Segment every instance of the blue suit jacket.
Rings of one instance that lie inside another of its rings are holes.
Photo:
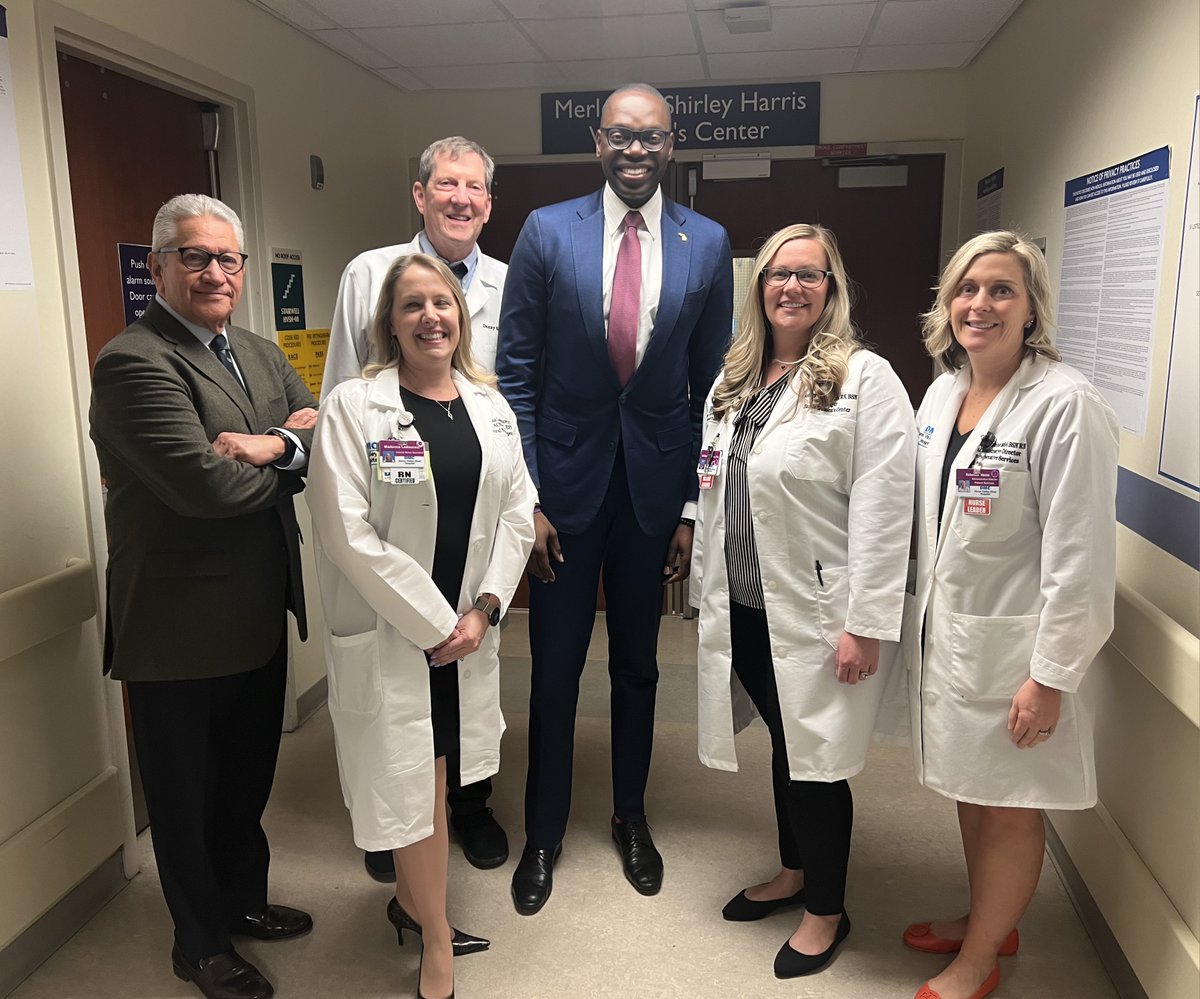
[[[641,530],[649,534],[671,533],[686,499],[695,499],[703,404],[728,344],[732,325],[732,269],[729,239],[722,226],[665,198],[662,217],[662,285],[656,319],[645,354],[629,384],[621,389],[607,352],[602,283],[604,224],[602,192],[536,210],[527,219],[512,254],[502,303],[497,368],[500,388],[517,416],[527,462],[545,513],[558,531],[580,533],[595,518],[606,493],[619,443],[623,446],[633,504]]]

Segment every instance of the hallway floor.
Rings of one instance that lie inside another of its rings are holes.
[[[780,983],[772,976],[772,957],[799,921],[797,912],[782,912],[758,923],[728,924],[719,917],[722,905],[742,887],[770,878],[777,869],[766,730],[757,723],[739,738],[740,774],[709,771],[696,760],[695,622],[664,618],[655,759],[648,802],[655,838],[666,862],[663,891],[644,899],[625,882],[609,834],[607,675],[603,661],[588,662],[581,699],[575,753],[575,803],[551,899],[541,913],[528,919],[514,913],[508,883],[520,852],[529,662],[523,615],[514,612],[504,634],[503,706],[508,724],[492,807],[510,835],[511,860],[496,871],[475,871],[451,842],[450,909],[452,923],[493,940],[491,951],[458,960],[456,988],[461,999],[571,999],[693,997],[826,997],[830,999],[909,999],[946,959],[910,952],[899,939],[907,922],[959,914],[965,902],[965,878],[952,803],[915,785],[908,748],[877,746],[863,774],[853,780],[856,822],[847,904],[854,930],[831,965],[817,976]],[[366,875],[341,801],[329,715],[323,708],[296,732],[285,735],[274,793],[265,820],[272,846],[272,901],[306,908],[314,915],[315,931],[299,941],[272,944],[246,940],[238,948],[275,983],[278,997],[326,998],[415,996],[419,951],[412,936],[402,949],[384,915],[389,892]],[[170,968],[171,925],[159,888],[149,836],[139,837],[142,873],[13,994],[13,999],[182,999],[200,994],[174,977]],[[1002,960],[998,999],[1110,999],[1116,995],[1049,859],[1038,892],[1022,924],[1022,953]],[[590,656],[606,656],[601,618]]]

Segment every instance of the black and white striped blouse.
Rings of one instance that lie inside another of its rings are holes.
[[[725,552],[730,601],[764,610],[763,588],[754,534],[747,474],[747,458],[779,399],[785,394],[790,379],[785,375],[753,396],[744,406],[734,422],[734,431],[725,460]]]

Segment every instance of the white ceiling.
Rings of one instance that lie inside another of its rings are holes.
[[[605,89],[636,79],[664,86],[732,82],[798,81],[832,73],[957,68],[966,67],[1019,4],[1018,0],[737,0],[249,0],[405,91],[529,88],[547,90]],[[771,26],[769,32],[734,34],[726,27],[724,8],[770,6]]]

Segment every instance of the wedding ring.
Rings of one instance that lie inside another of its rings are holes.
[[[1039,730],[1037,734],[1043,737],[1048,737],[1052,734],[1052,730]]]
[[[869,678],[871,674],[865,671],[859,671],[859,680],[865,680]]]

